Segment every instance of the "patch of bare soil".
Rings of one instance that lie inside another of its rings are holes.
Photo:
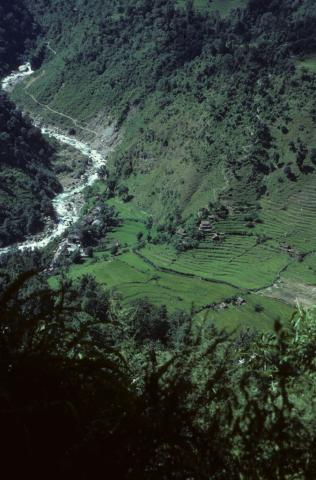
[[[120,133],[117,127],[116,123],[110,120],[107,113],[101,110],[88,124],[88,128],[94,132],[94,135],[90,135],[85,131],[78,131],[78,137],[82,136],[82,138],[86,140],[88,139],[91,147],[97,150],[102,153],[103,151],[107,152],[109,147],[112,148],[119,143],[120,139]]]
[[[310,307],[316,305],[316,286],[306,284],[302,283],[287,281],[281,281],[268,288],[261,291],[260,294],[264,295],[271,298],[275,298],[283,301],[291,305],[295,305],[298,303],[305,307]]]

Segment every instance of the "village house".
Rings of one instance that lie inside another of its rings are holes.
[[[211,223],[207,220],[202,220],[200,223],[199,227],[199,231],[200,231],[206,234],[211,232],[212,231],[212,227]]]

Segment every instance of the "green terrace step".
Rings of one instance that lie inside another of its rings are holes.
[[[161,251],[161,247],[157,249],[150,247],[143,250],[142,254],[157,265],[177,271],[219,281],[224,280],[238,285],[243,288],[256,288],[273,283],[274,279],[280,270],[286,265],[289,260],[287,254],[284,254],[274,247],[268,248],[248,242],[247,248],[243,245],[239,245],[239,249],[237,252],[236,245],[231,244],[226,250],[221,252],[220,248],[210,255],[207,249],[203,250],[190,251],[180,254],[175,258],[169,250],[167,254]]]

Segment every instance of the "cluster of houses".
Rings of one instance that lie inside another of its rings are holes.
[[[238,307],[240,307],[246,304],[246,300],[239,296],[233,298],[228,301],[222,302],[219,304],[214,305],[213,309],[214,308],[216,310],[222,310],[226,309],[231,305]]]
[[[291,246],[285,243],[279,244],[282,251],[288,254],[292,257],[299,258],[301,254],[295,249]]]
[[[77,228],[69,232],[68,236],[61,242],[54,256],[51,266],[51,270],[58,266],[59,260],[63,257],[69,257],[77,251],[81,258],[84,258],[88,256],[86,250],[82,244],[82,239],[80,229],[85,228],[89,228],[97,230],[98,228],[102,229],[102,234],[106,233],[105,232],[106,226],[102,218],[102,206],[95,206],[88,215],[84,216],[81,221]]]
[[[206,309],[211,309],[215,311],[221,311],[226,309],[230,306],[234,306],[238,308],[242,307],[243,306],[247,303],[245,299],[240,296],[235,297],[229,298],[222,302],[218,303],[212,303],[202,307],[202,309],[196,311],[196,313],[198,313]]]
[[[199,227],[199,231],[206,237],[211,237],[211,240],[217,242],[222,240],[223,238],[223,234],[217,233],[214,230],[213,223],[212,223],[215,219],[215,215],[210,215],[206,218],[208,219],[201,220]]]

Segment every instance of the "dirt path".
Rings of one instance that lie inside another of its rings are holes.
[[[55,56],[57,53],[50,45],[50,41],[48,41],[46,45],[48,50],[50,50]]]
[[[24,90],[25,94],[31,98],[34,102],[43,108],[61,117],[65,118],[69,120],[73,123],[75,127],[81,130],[86,131],[93,134],[93,135],[97,135],[97,132],[93,130],[83,126],[79,125],[78,120],[70,116],[56,110],[52,108],[48,105],[41,102],[33,95],[27,91],[30,85],[24,88]],[[36,80],[40,78],[39,76]]]
[[[24,93],[28,96],[38,105],[54,114],[67,119],[71,121],[75,127],[81,130],[86,132],[91,133],[96,136],[97,132],[87,127],[85,127],[79,124],[79,120],[75,118],[58,111],[52,108],[48,105],[41,102],[32,94],[28,92],[28,89],[37,81],[45,76],[46,72],[47,71],[43,70],[40,75],[34,78],[30,79],[30,80],[23,89]],[[50,46],[50,42],[47,42],[46,47],[56,55],[58,53]]]
[[[24,91],[28,90],[30,86],[45,75],[45,70],[43,70],[39,76],[31,78],[24,89]]]

